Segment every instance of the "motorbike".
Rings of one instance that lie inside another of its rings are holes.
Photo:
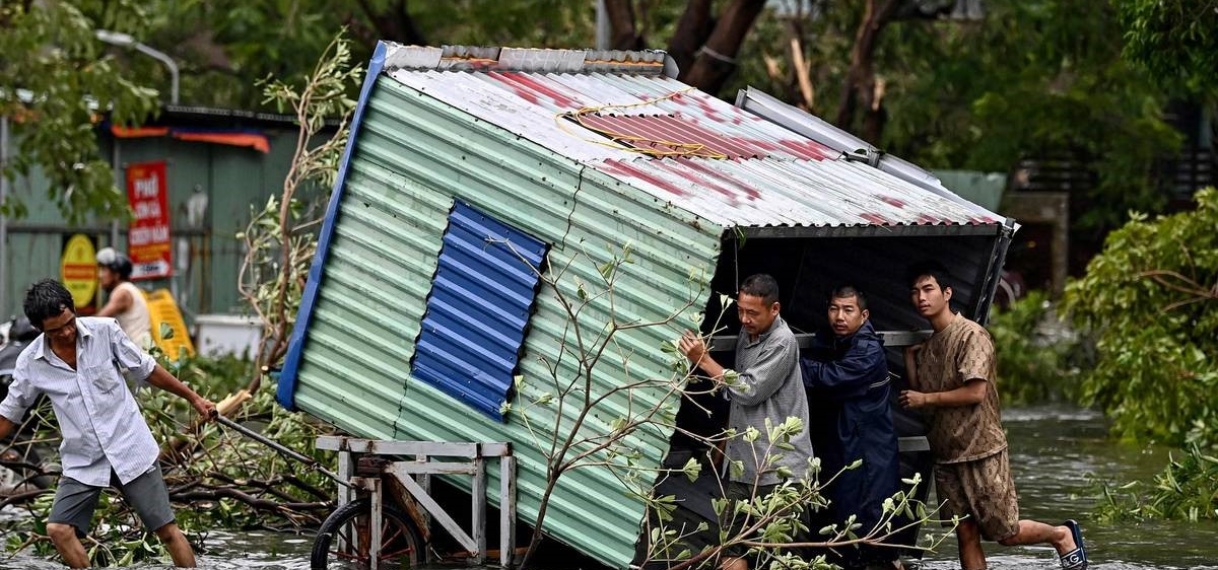
[[[11,490],[28,484],[41,489],[49,488],[54,482],[52,474],[56,466],[45,463],[46,458],[55,458],[54,450],[38,441],[37,432],[44,426],[50,412],[49,402],[44,398],[40,398],[21,421],[17,430],[0,443],[0,487]],[[0,400],[7,396],[9,386],[12,381],[17,360],[22,351],[42,334],[22,315],[5,324],[7,329],[3,337],[4,343],[0,347]]]

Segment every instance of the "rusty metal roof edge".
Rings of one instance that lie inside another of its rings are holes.
[[[966,236],[995,236],[1012,230],[1007,219],[1000,222],[988,224],[939,224],[859,225],[783,226],[737,226],[725,229],[725,236],[736,231],[746,238],[793,238],[856,237],[899,237]]]
[[[550,73],[624,73],[676,77],[677,67],[674,60],[663,50],[623,50],[555,49],[466,46],[411,46],[384,41],[387,50],[386,61],[383,71],[388,72],[404,69],[420,70],[467,71],[504,71]]]

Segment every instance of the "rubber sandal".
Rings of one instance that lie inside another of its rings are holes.
[[[1069,528],[1072,534],[1076,547],[1074,550],[1060,555],[1060,560],[1063,570],[1086,570],[1088,567],[1088,560],[1080,526],[1075,520],[1071,519],[1064,522],[1063,525]]]

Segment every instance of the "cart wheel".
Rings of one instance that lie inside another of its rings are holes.
[[[341,568],[369,568],[371,557],[369,546],[371,539],[370,525],[371,509],[371,500],[365,497],[346,504],[334,512],[323,522],[316,536],[311,557],[311,570],[327,570],[334,564]],[[386,504],[382,510],[381,551],[377,558],[378,569],[389,568],[412,568],[424,562],[424,543],[412,520],[398,509]]]

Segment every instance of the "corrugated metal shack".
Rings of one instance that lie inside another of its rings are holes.
[[[630,366],[601,366],[594,375],[597,391],[621,386],[643,375],[671,375],[671,361],[659,347],[701,321],[704,329],[718,316],[717,293],[733,295],[739,279],[758,270],[773,273],[784,286],[783,301],[788,321],[807,331],[824,322],[824,294],[845,280],[872,292],[872,317],[879,329],[908,331],[925,326],[908,305],[903,265],[922,255],[939,256],[960,277],[955,298],[966,315],[983,318],[1011,228],[1002,218],[956,197],[911,164],[885,159],[805,114],[748,90],[735,107],[673,80],[675,68],[664,53],[445,47],[426,48],[381,44],[370,67],[279,387],[279,402],[327,420],[360,437],[436,441],[510,441],[519,462],[519,513],[525,523],[535,519],[545,481],[544,449],[559,407],[532,407],[528,425],[508,405],[529,402],[529,388],[514,395],[513,376],[520,374],[528,387],[549,378],[548,364],[562,361],[560,342],[570,324],[553,291],[539,286],[529,264],[568,267],[571,278],[595,284],[597,267],[583,255],[604,261],[606,249],[632,244],[634,263],[624,266],[615,289],[616,318],[637,322],[662,321],[691,303],[672,325],[621,332],[620,346],[631,353]],[[628,565],[645,508],[608,467],[567,472],[552,499],[545,532],[613,567]],[[641,452],[643,468],[660,466],[672,432],[641,430],[627,443]],[[659,390],[608,401],[609,410],[661,404]],[[592,331],[608,320],[607,300],[585,314]],[[586,429],[605,434],[612,430],[608,413]],[[579,410],[566,406],[559,426],[570,426]],[[487,239],[511,240],[513,253]]]

